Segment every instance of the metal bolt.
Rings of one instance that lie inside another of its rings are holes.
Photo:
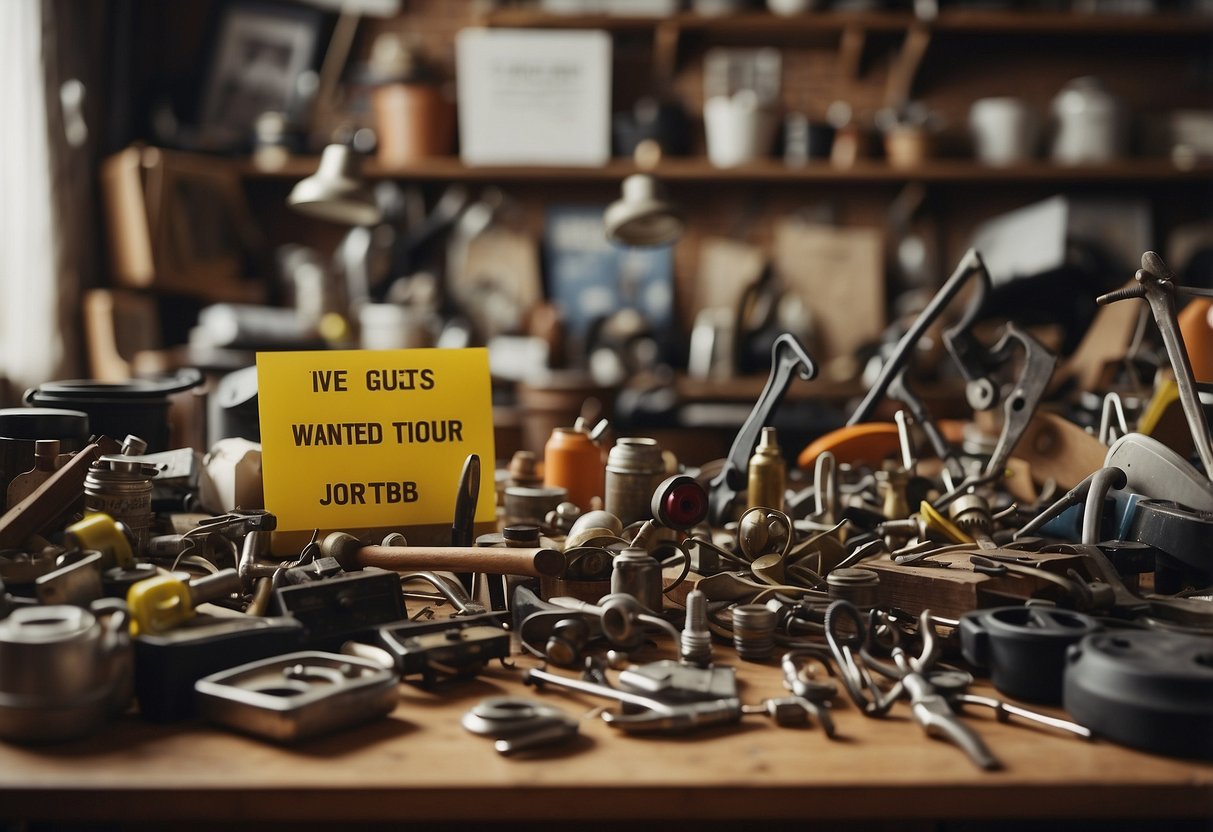
[[[712,658],[712,643],[707,621],[707,598],[703,592],[697,589],[690,592],[686,599],[686,615],[684,628],[681,632],[680,647],[680,658],[685,662],[702,667],[710,666]]]

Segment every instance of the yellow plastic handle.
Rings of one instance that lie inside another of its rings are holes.
[[[924,500],[920,502],[919,512],[923,518],[929,530],[933,531],[942,536],[951,543],[958,544],[974,544],[974,539],[933,508],[930,503]]]
[[[192,617],[194,612],[188,586],[173,576],[162,575],[135,583],[128,589],[127,604],[131,618],[131,636],[166,632]]]
[[[129,570],[134,564],[134,555],[129,541],[116,522],[110,515],[98,512],[90,514],[65,529],[69,540],[74,540],[79,549],[101,551],[107,564]]]

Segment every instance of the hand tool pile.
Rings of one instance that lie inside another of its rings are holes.
[[[140,717],[165,724],[200,717],[272,741],[293,742],[387,715],[398,706],[401,679],[439,688],[485,671],[494,659],[541,695],[486,699],[464,715],[463,725],[507,755],[570,740],[579,726],[549,691],[567,690],[605,700],[600,719],[624,733],[678,733],[764,716],[781,725],[817,725],[828,739],[845,734],[842,719],[874,718],[905,712],[930,736],[953,744],[981,769],[997,769],[1000,760],[964,715],[979,708],[1041,730],[1109,740],[1159,754],[1213,759],[1213,453],[1207,412],[1176,318],[1177,285],[1160,258],[1147,252],[1131,286],[1098,299],[1103,304],[1146,299],[1166,352],[1155,397],[1176,403],[1187,431],[1159,431],[1155,403],[1140,402],[1132,425],[1121,389],[1099,391],[1105,423],[1097,432],[1051,385],[1056,359],[1032,333],[1008,322],[989,346],[973,322],[989,279],[979,254],[969,251],[954,275],[903,334],[846,426],[813,440],[789,475],[770,422],[790,384],[817,373],[810,355],[788,334],[774,341],[769,381],[724,461],[684,470],[649,437],[620,437],[606,454],[585,451],[609,426],[561,428],[561,448],[580,438],[578,464],[557,464],[555,445],[542,478],[532,460],[516,459],[505,474],[499,533],[475,535],[472,524],[480,460],[466,460],[449,546],[410,546],[399,532],[370,541],[340,531],[314,536],[300,552],[276,552],[274,515],[264,511],[189,514],[156,506],[189,504],[189,452],[146,453],[133,436],[122,447],[104,436],[53,462],[0,522],[0,739],[31,744],[80,737],[136,702]],[[938,421],[914,387],[914,360],[928,331],[940,339],[963,380],[971,422]],[[736,662],[778,665],[787,694],[746,704],[738,691]],[[950,305],[968,287],[968,305],[958,321],[940,329]],[[1002,699],[973,692],[974,672],[988,676]]]

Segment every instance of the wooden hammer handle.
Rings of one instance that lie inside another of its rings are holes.
[[[373,545],[360,547],[357,552],[357,565],[361,567],[376,567],[396,571],[430,570],[514,575],[534,577],[557,576],[563,574],[565,564],[563,555],[555,549],[541,548],[449,547],[406,547]]]
[[[46,526],[62,514],[67,506],[80,497],[90,465],[101,456],[102,450],[99,444],[93,443],[82,449],[31,493],[0,518],[0,549],[20,547],[28,538],[45,530]]]

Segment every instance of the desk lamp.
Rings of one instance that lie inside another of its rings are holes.
[[[382,218],[382,213],[373,196],[361,178],[358,157],[347,144],[329,144],[324,150],[316,173],[298,182],[288,196],[287,204],[297,211],[310,217],[355,226],[369,226],[378,224]]]
[[[345,270],[343,284],[339,291],[321,288],[321,297],[313,298],[311,304],[321,308],[327,306],[323,298],[340,295],[339,309],[329,309],[317,322],[320,334],[331,343],[342,343],[351,337],[350,319],[367,300],[369,287],[365,272],[351,273],[349,267],[351,247],[361,246],[363,263],[371,243],[372,228],[383,220],[382,211],[370,190],[362,180],[359,169],[360,158],[348,144],[333,143],[325,147],[316,173],[298,182],[287,197],[287,205],[302,214],[326,221],[352,226],[338,248],[338,258],[344,253]]]
[[[653,140],[646,140],[637,146],[635,157],[637,165],[642,172],[625,177],[622,186],[622,197],[608,206],[604,214],[605,232],[609,240],[620,245],[650,247],[672,243],[681,236],[685,228],[685,218],[680,207],[667,200],[660,184],[649,171],[654,168],[661,155],[660,147]]]

